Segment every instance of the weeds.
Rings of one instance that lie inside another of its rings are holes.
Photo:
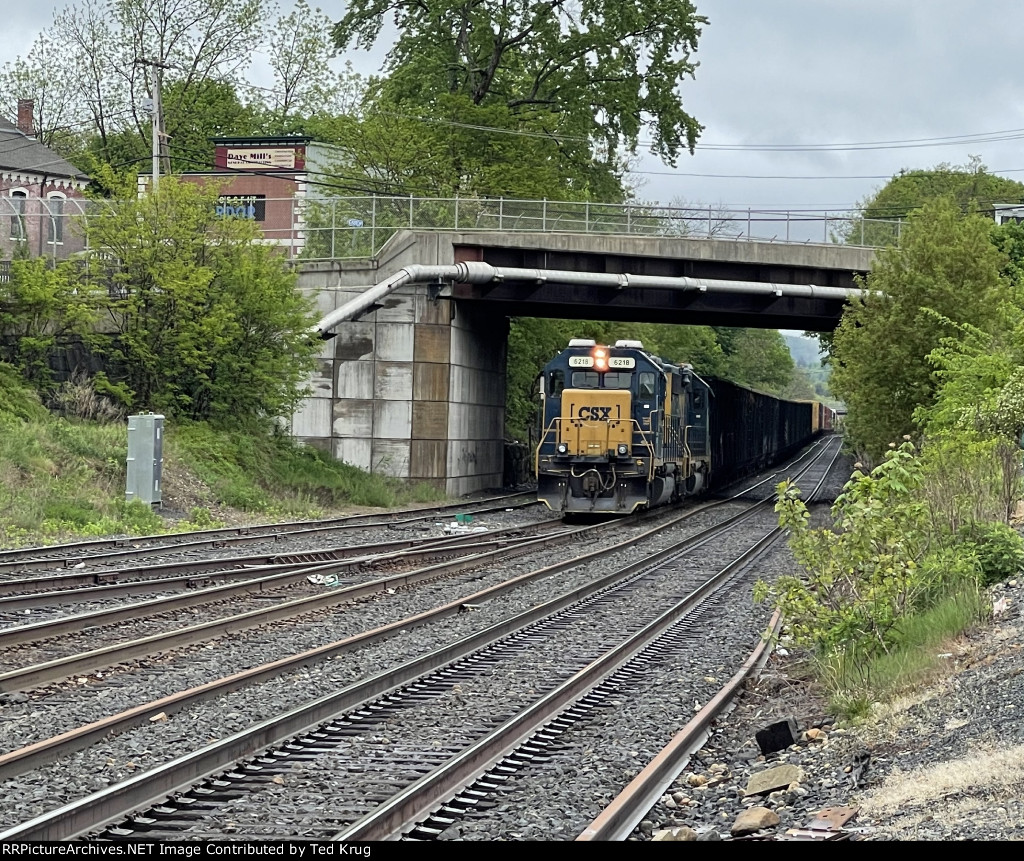
[[[125,502],[127,426],[109,407],[113,402],[96,394],[92,382],[77,377],[59,390],[52,403],[59,414],[50,413],[10,367],[0,363],[0,546],[13,547],[92,536],[153,534],[158,532],[217,528],[224,525],[207,506],[231,508],[270,519],[309,519],[342,506],[390,507],[399,504],[443,499],[443,494],[426,484],[410,486],[395,479],[369,475],[259,425],[246,429],[218,430],[205,424],[176,423],[165,425],[163,477],[166,489],[168,476],[180,476],[203,504],[190,506],[189,519],[166,524],[159,511],[140,501]]]

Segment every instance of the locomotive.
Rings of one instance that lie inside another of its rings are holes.
[[[689,364],[672,364],[646,351],[639,340],[620,340],[609,346],[587,339],[575,339],[545,366],[540,376],[541,425],[535,459],[538,499],[560,514],[624,514],[676,501],[731,482],[789,456],[824,428],[822,404],[784,401],[723,380],[701,378]]]

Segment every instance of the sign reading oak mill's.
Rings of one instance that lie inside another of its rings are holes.
[[[295,169],[296,163],[296,153],[293,147],[282,148],[264,147],[255,148],[226,148],[226,166],[231,169],[249,170],[272,169]]]

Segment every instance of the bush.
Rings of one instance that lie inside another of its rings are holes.
[[[1024,566],[1024,540],[1014,529],[1001,522],[975,523],[966,532],[966,538],[974,547],[982,573],[983,583],[989,585],[1005,580],[1017,575]]]
[[[61,384],[51,396],[49,402],[50,408],[64,416],[106,423],[123,421],[125,417],[123,408],[109,398],[99,393],[93,379],[83,372],[76,371],[72,378]]]

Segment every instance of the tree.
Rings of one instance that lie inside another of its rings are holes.
[[[725,355],[720,375],[736,383],[776,394],[781,393],[793,376],[794,362],[782,336],[777,330],[715,327],[715,333]]]
[[[577,197],[607,196],[612,187],[622,194],[623,155],[636,151],[642,130],[652,134],[652,151],[672,165],[684,149],[692,151],[702,127],[683,109],[679,85],[696,70],[691,57],[705,20],[687,0],[625,0],[600,0],[580,6],[564,0],[460,3],[449,0],[355,0],[332,31],[339,51],[351,45],[369,49],[377,40],[386,19],[392,18],[399,32],[385,64],[387,75],[372,92],[371,104],[382,112],[416,119],[432,153],[439,146],[449,162],[448,184],[455,193],[520,193],[518,184],[506,179],[503,190],[492,176],[481,192],[473,181],[482,165],[527,166],[570,179],[548,188],[569,188]],[[425,177],[429,169],[415,166],[412,172]],[[490,147],[509,149],[488,155]]]
[[[1005,259],[990,241],[991,222],[977,215],[963,215],[952,197],[929,202],[909,220],[898,247],[883,249],[863,285],[866,294],[851,301],[831,343],[831,390],[849,406],[845,431],[863,458],[876,462],[890,442],[915,431],[913,417],[916,408],[931,406],[937,384],[928,357],[944,336],[955,336],[954,323],[968,323],[988,332],[996,322],[1000,305],[1009,298],[1007,283],[1000,273]]]
[[[45,391],[51,384],[50,357],[55,349],[75,340],[96,344],[103,339],[95,333],[94,327],[100,313],[93,296],[79,288],[77,273],[72,264],[66,262],[51,268],[44,258],[11,261],[11,279],[0,284],[0,360],[13,366],[39,389]]]
[[[931,169],[903,170],[873,196],[861,204],[859,217],[850,221],[844,239],[852,244],[889,245],[897,243],[903,224],[911,213],[929,201],[941,196],[951,196],[963,213],[973,209],[989,211],[994,203],[1012,203],[1024,201],[1024,184],[1019,182],[990,174],[976,156],[966,164],[958,167],[943,163]]]
[[[130,181],[119,185],[115,201],[87,223],[89,247],[116,260],[109,312],[116,333],[115,362],[123,368],[133,407],[225,424],[252,417],[270,418],[290,414],[304,394],[303,385],[319,346],[308,334],[316,319],[309,302],[295,289],[295,278],[284,257],[262,242],[258,227],[248,219],[215,216],[216,186],[201,187],[167,178],[156,193],[138,198]]]
[[[953,533],[990,521],[1008,522],[1020,494],[1021,431],[1024,426],[1024,359],[1019,345],[1024,328],[1024,314],[1015,306],[1016,325],[994,336],[963,325],[955,338],[946,338],[930,355],[938,385],[932,406],[917,410],[915,417],[925,436],[924,457],[927,480],[924,488],[935,527]]]
[[[65,153],[73,148],[75,135],[82,130],[85,117],[73,74],[55,74],[55,69],[63,70],[72,69],[78,60],[73,48],[45,30],[38,34],[25,56],[4,64],[0,72],[0,101],[6,117],[18,116],[18,101],[23,98],[33,99],[33,126],[40,141]]]
[[[264,104],[266,126],[275,133],[287,133],[311,117],[327,114],[352,114],[358,103],[361,78],[351,71],[351,64],[346,64],[346,72],[341,75],[330,70],[329,62],[335,54],[331,33],[331,21],[319,8],[311,9],[305,0],[298,0],[293,10],[286,16],[279,17],[271,32],[267,51],[274,76],[274,88],[257,93]]]

